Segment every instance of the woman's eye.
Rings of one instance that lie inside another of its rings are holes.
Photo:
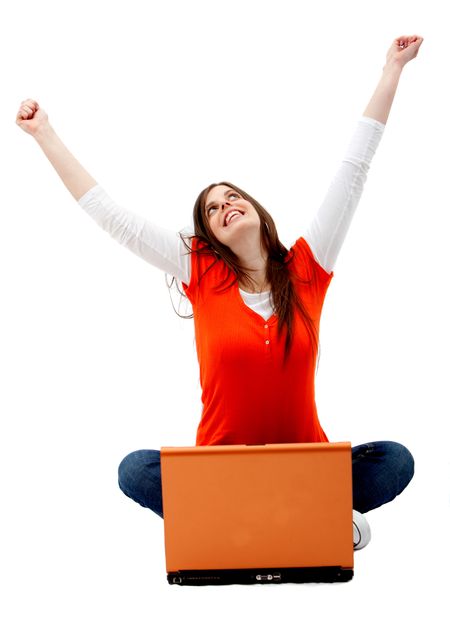
[[[210,215],[211,211],[217,207],[218,206],[214,205],[210,207],[207,212],[208,216]],[[240,195],[236,193],[232,193],[231,192],[230,197],[235,196],[233,197],[239,198],[240,196]]]

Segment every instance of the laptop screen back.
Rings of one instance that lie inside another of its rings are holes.
[[[166,560],[167,572],[189,570],[338,566],[353,568],[352,488],[351,443],[337,443],[279,444],[256,446],[207,446],[172,448],[161,448],[161,463]]]

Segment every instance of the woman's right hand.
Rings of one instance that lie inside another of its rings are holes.
[[[16,124],[26,132],[34,136],[35,136],[37,132],[49,125],[47,113],[43,110],[35,100],[31,99],[25,99],[21,104],[16,117]]]

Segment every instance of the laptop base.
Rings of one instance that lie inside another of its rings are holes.
[[[288,583],[347,582],[353,578],[353,569],[337,567],[311,567],[309,568],[241,569],[233,570],[183,570],[167,573],[167,579],[170,584],[187,585],[213,585],[246,584]]]

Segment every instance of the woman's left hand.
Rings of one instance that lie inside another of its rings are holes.
[[[395,39],[388,51],[386,56],[387,64],[393,62],[398,62],[403,67],[408,62],[417,56],[420,47],[423,41],[423,37],[416,35],[410,36],[401,36]]]

